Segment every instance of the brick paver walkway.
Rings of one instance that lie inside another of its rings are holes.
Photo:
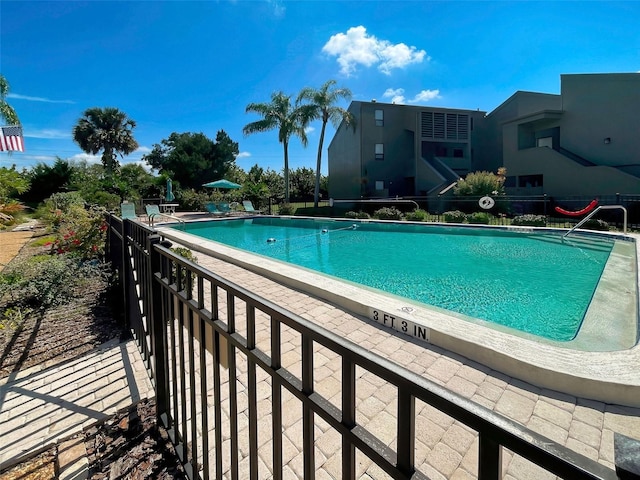
[[[286,287],[241,268],[196,252],[200,265],[356,343],[470,399],[514,420],[549,438],[613,469],[613,433],[617,432],[640,439],[640,409],[608,404],[539,388],[432,345],[394,334],[389,330],[318,299]],[[467,479],[477,477],[478,438],[474,431],[427,405],[417,405],[416,467],[434,479]],[[371,374],[366,374],[358,380],[358,421],[393,447],[395,439],[395,391]],[[296,405],[297,400],[283,398],[284,412],[286,478],[300,478],[302,470],[300,409]],[[316,467],[325,474],[322,478],[339,478],[339,437],[330,430],[319,428],[316,437]],[[314,366],[315,388],[327,398],[339,401],[339,362],[325,352],[316,350]],[[506,450],[503,455],[504,479],[516,480],[555,478],[551,474]],[[300,342],[293,338],[287,345],[283,332],[283,365],[295,373],[300,356]],[[358,471],[360,478],[387,478],[384,474],[363,459]],[[270,478],[270,459],[261,457],[260,478]],[[265,377],[257,390],[270,393],[270,381]],[[246,386],[241,378],[247,368],[239,364],[240,393]],[[257,337],[260,344],[260,321],[256,319]],[[246,457],[241,453],[241,468],[247,466]],[[239,424],[248,425],[248,418],[242,418]],[[268,418],[264,418],[264,427],[269,427]]]
[[[142,360],[134,342],[130,341],[125,343],[109,342],[98,349],[78,359],[44,370],[35,372],[31,369],[20,373],[18,378],[11,377],[0,380],[0,470],[34,453],[52,446],[58,441],[81,432],[85,428],[144,398],[153,397],[154,393]]]

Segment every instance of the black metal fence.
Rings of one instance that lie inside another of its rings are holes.
[[[365,474],[358,465],[363,455],[389,478],[427,478],[416,463],[417,403],[429,405],[473,429],[479,436],[477,475],[482,480],[502,478],[502,454],[504,447],[564,479],[616,479],[616,472],[354,344],[329,331],[172,252],[155,231],[135,221],[110,216],[106,252],[118,272],[125,301],[126,316],[155,385],[159,420],[165,425],[190,478],[258,479],[266,476],[281,480],[287,463],[292,461],[287,446],[292,440],[283,433],[292,420],[284,421],[295,411],[299,417],[300,476],[313,480],[318,470],[331,464],[335,478],[352,479]],[[370,374],[389,384],[395,393],[395,433],[391,442],[373,433],[360,419],[356,394],[361,376]],[[314,366],[320,355],[334,360],[339,372],[337,394],[330,396]],[[329,431],[336,437],[338,460],[317,462],[317,434]]]

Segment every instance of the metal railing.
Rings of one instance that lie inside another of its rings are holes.
[[[626,208],[620,205],[609,205],[605,206],[598,206],[594,211],[590,213],[583,219],[574,226],[567,232],[563,235],[563,239],[565,238],[574,231],[586,223],[600,211],[607,209],[621,209],[623,212],[623,232],[626,236],[627,232],[627,212]]]
[[[155,231],[137,222],[111,217],[107,249],[124,285],[128,319],[155,385],[158,418],[165,425],[190,478],[257,478],[266,461],[273,479],[282,479],[285,465],[285,417],[292,411],[290,400],[284,403],[285,394],[300,407],[302,474],[305,479],[314,479],[318,468],[316,438],[320,422],[339,438],[338,460],[333,464],[342,479],[356,479],[357,455],[363,454],[392,478],[427,478],[416,463],[416,402],[424,402],[474,430],[479,437],[477,474],[481,480],[502,478],[502,452],[504,447],[564,479],[616,479],[614,471],[355,344],[172,252]],[[394,443],[375,435],[361,419],[356,395],[362,374],[378,377],[396,391]],[[328,398],[314,367],[319,351],[334,359],[340,370],[338,397]],[[295,341],[301,354],[292,364],[284,351]]]

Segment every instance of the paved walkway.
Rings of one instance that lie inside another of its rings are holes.
[[[306,294],[293,290],[238,267],[197,253],[199,264],[310,320],[341,334],[346,338],[423,376],[518,422],[596,461],[613,468],[613,433],[617,432],[640,439],[640,409],[606,404],[536,387],[434,346],[401,337],[380,326]],[[24,372],[0,386],[0,469],[28,453],[40,450],[62,438],[70,437],[84,428],[152,393],[151,385],[135,345],[130,342],[125,344],[113,344],[80,359],[40,372]],[[468,479],[477,477],[478,437],[473,431],[427,405],[417,405],[416,467],[434,479]],[[395,391],[380,382],[379,378],[369,374],[358,380],[359,421],[390,445],[394,444],[395,412]],[[301,423],[295,399],[284,398],[285,478],[300,478],[303,461],[300,445]],[[329,429],[323,432],[321,425],[317,437],[316,460],[320,478],[339,478],[339,443]],[[339,384],[335,380],[340,373],[340,363],[318,351],[316,365],[316,388],[327,398],[339,396]],[[553,476],[505,449],[503,457],[504,478],[508,480],[547,479]],[[300,342],[293,338],[283,348],[283,365],[293,367],[300,357]],[[368,479],[387,478],[365,459],[358,466],[358,477]],[[260,478],[271,478],[268,455],[260,455]],[[241,476],[246,472],[248,449],[240,452]],[[267,434],[262,438],[268,441],[268,411],[259,419]],[[260,395],[269,391],[267,378],[261,380]],[[246,425],[246,413],[239,409],[240,425]],[[238,378],[241,384],[245,369]],[[268,443],[264,451],[271,452]]]
[[[547,437],[609,467],[614,468],[613,433],[617,432],[640,439],[640,409],[608,404],[536,387],[435,346],[409,339],[316,298],[284,286],[241,268],[196,252],[199,264],[224,277],[354,342],[470,399],[514,420]],[[426,404],[417,407],[416,467],[434,479],[471,479],[477,476],[478,437],[476,433]],[[390,444],[394,445],[396,392],[373,374],[359,380],[357,391],[360,422]],[[303,459],[299,445],[301,423],[296,416],[296,400],[292,400],[283,410],[289,419],[283,419],[287,441],[285,478],[300,478]],[[340,369],[339,363],[317,351],[315,365],[315,388],[330,399],[338,394]],[[504,478],[510,480],[538,480],[556,477],[507,450],[503,454]],[[322,432],[316,440],[320,454],[316,456],[317,468],[328,474],[325,478],[338,478],[339,464],[335,460],[340,441],[328,432]],[[301,356],[300,342],[292,339],[283,348],[283,366],[294,369]],[[362,463],[357,470],[359,478],[382,478],[366,465]],[[261,457],[261,478],[269,478],[269,459]],[[241,452],[241,475],[247,459]],[[258,338],[262,331],[257,324]]]
[[[144,398],[153,397],[153,390],[140,355],[133,341],[122,343],[112,341],[103,345],[98,349],[82,357],[45,370],[34,368],[25,370],[7,378],[0,379],[0,470],[40,451],[47,449],[61,440],[82,432],[86,428]]]

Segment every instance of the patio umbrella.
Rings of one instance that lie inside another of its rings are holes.
[[[167,202],[171,202],[175,200],[175,196],[172,191],[172,181],[171,179],[167,179],[166,188],[166,192],[165,199]]]
[[[218,180],[203,184],[204,187],[216,188],[227,189],[238,189],[242,186],[238,184],[225,179],[221,179],[219,180]]]

